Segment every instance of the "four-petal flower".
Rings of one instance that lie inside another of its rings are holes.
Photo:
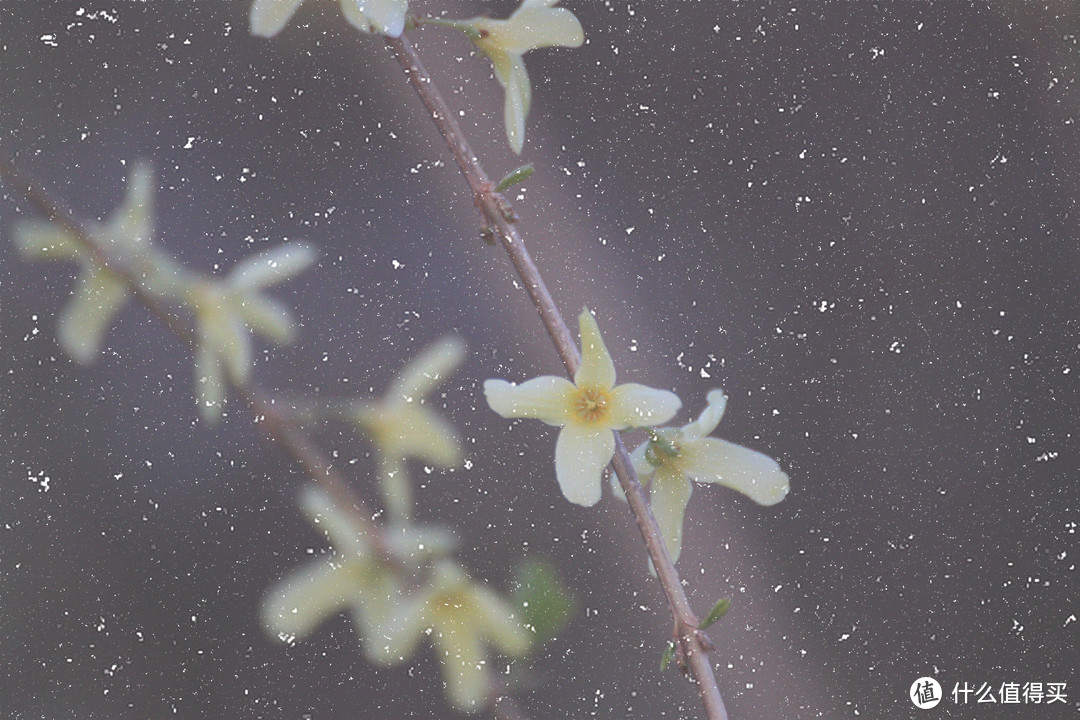
[[[409,0],[341,0],[342,11],[348,22],[363,32],[381,34],[397,38],[403,32]],[[282,31],[303,0],[254,0],[250,14],[250,30],[252,34],[264,37],[271,37]]]
[[[367,652],[370,660],[387,665],[399,663],[413,655],[418,644],[428,628],[433,643],[443,664],[443,675],[451,702],[456,708],[466,711],[478,711],[486,705],[493,686],[493,678],[486,659],[485,645],[492,645],[507,656],[521,657],[530,649],[531,637],[517,619],[511,607],[496,593],[485,585],[473,581],[459,565],[445,559],[435,566],[429,585],[414,595],[400,600],[381,631],[382,650]]]
[[[404,463],[411,456],[444,468],[456,465],[461,459],[461,451],[454,428],[424,402],[424,398],[443,382],[450,373],[459,366],[465,355],[464,344],[457,338],[445,337],[409,362],[379,400],[373,402],[356,400],[348,405],[345,415],[359,426],[360,430],[372,439],[377,451],[384,501],[393,520],[409,518],[412,506],[412,492]]]
[[[586,307],[579,317],[582,352],[582,361],[572,383],[564,378],[553,376],[540,376],[517,386],[502,380],[486,380],[484,390],[490,407],[505,418],[527,417],[539,419],[548,424],[562,427],[556,443],[556,476],[563,493],[571,502],[586,506],[592,506],[601,498],[602,470],[612,459],[615,447],[613,430],[656,425],[670,420],[682,404],[674,393],[636,384],[615,385],[615,367],[603,341],[595,319]]]
[[[72,298],[62,311],[57,330],[57,338],[61,347],[76,360],[86,363],[94,359],[99,352],[103,338],[116,316],[129,298],[129,289],[122,278],[105,267],[64,228],[57,222],[32,220],[19,223],[15,229],[15,242],[24,256],[45,259],[74,259],[82,264]],[[131,170],[127,192],[122,204],[107,224],[87,223],[89,237],[111,261],[122,263],[140,272],[149,283],[153,263],[166,264],[162,257],[151,253],[153,174],[148,163],[135,163]]]
[[[717,428],[726,406],[726,397],[722,390],[712,390],[707,397],[707,406],[698,419],[680,428],[667,428],[654,431],[654,437],[631,453],[632,462],[643,485],[651,481],[650,504],[673,561],[677,560],[681,551],[684,513],[692,491],[691,480],[719,484],[735,489],[762,505],[772,505],[782,501],[789,491],[789,479],[774,460],[761,453],[718,438],[705,437]]]
[[[327,494],[313,486],[307,486],[300,492],[300,505],[310,521],[326,535],[333,551],[329,554],[311,561],[288,576],[266,594],[261,610],[262,623],[272,635],[288,641],[308,635],[328,617],[348,608],[358,633],[368,642],[381,629],[398,602],[401,593],[399,574],[382,563],[363,538],[360,529],[347,513],[336,507]],[[455,546],[453,536],[441,529],[411,525],[384,532],[383,537],[394,557],[404,564],[415,568],[432,556],[451,552]],[[367,653],[382,659],[382,652],[367,644]]]
[[[492,60],[496,78],[505,91],[504,117],[509,144],[516,154],[521,154],[525,131],[525,120],[531,105],[531,87],[522,56],[530,50],[551,46],[578,47],[584,42],[583,28],[575,15],[568,9],[554,7],[559,0],[523,0],[518,9],[506,20],[478,17],[459,23],[463,28],[469,30],[477,47]]]
[[[301,243],[287,243],[272,250],[260,253],[241,261],[222,279],[199,278],[189,282],[185,298],[195,314],[197,323],[197,345],[195,351],[195,376],[199,386],[199,406],[203,419],[211,423],[219,417],[224,403],[226,381],[245,382],[250,374],[253,353],[248,328],[278,343],[285,344],[294,340],[295,328],[291,312],[283,305],[262,293],[264,288],[287,280],[314,262],[316,255],[311,246]]]

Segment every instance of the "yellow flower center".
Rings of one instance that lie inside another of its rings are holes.
[[[573,409],[578,418],[587,423],[599,423],[607,416],[608,396],[605,391],[595,388],[580,388],[573,402]]]

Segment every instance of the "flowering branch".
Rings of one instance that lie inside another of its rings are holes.
[[[291,412],[279,405],[251,380],[232,373],[223,373],[223,379],[237,395],[243,398],[252,412],[253,420],[270,440],[279,444],[293,460],[302,466],[308,475],[322,491],[335,509],[346,517],[348,527],[383,568],[401,569],[401,555],[393,550],[392,539],[382,526],[374,520],[375,514],[351,488],[350,481],[335,468],[331,460],[310,439]],[[93,238],[91,231],[61,202],[20,170],[6,155],[0,153],[0,176],[16,189],[44,218],[59,225],[98,271],[105,273],[139,301],[178,338],[196,352],[201,341],[198,333],[174,314],[158,295],[151,291],[130,267],[110,256],[110,252]],[[488,686],[482,691],[487,707],[500,720],[529,720],[496,678],[487,676]],[[528,645],[523,635],[518,644]]]
[[[427,109],[474,195],[474,201],[482,215],[484,227],[498,237],[537,311],[569,375],[573,378],[582,362],[569,329],[548,290],[539,271],[515,225],[516,216],[509,201],[495,189],[410,41],[403,37],[385,39],[386,45],[402,67],[409,82]],[[615,432],[615,453],[612,464],[643,538],[674,619],[674,631],[680,654],[696,684],[709,720],[727,720],[727,714],[708,654],[711,645],[690,605],[677,571],[666,549],[663,537],[619,433]]]

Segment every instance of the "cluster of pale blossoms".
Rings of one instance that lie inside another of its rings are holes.
[[[463,31],[491,61],[496,78],[505,91],[504,118],[508,141],[515,153],[521,154],[525,133],[525,121],[531,105],[531,85],[523,60],[524,53],[547,46],[578,47],[584,42],[584,32],[578,19],[568,9],[555,7],[559,0],[525,0],[508,19],[502,20],[481,16],[466,20],[408,17],[408,0],[341,0],[342,13],[348,22],[363,32],[399,37],[410,19],[418,25],[426,24],[450,27]],[[251,8],[250,29],[253,34],[266,37],[274,36],[282,30],[303,0],[255,0]]]
[[[556,442],[555,457],[556,478],[563,493],[569,501],[588,507],[601,499],[603,469],[610,463],[616,450],[613,431],[649,427],[651,439],[632,452],[633,464],[644,485],[651,482],[650,503],[674,562],[681,552],[684,516],[694,481],[720,484],[741,492],[762,505],[772,505],[786,497],[790,482],[773,458],[723,440],[707,437],[719,424],[727,399],[720,389],[709,393],[707,408],[696,421],[679,428],[654,428],[672,419],[683,403],[671,392],[630,383],[617,386],[613,361],[602,339],[595,319],[587,308],[578,316],[583,358],[572,382],[558,376],[541,376],[515,386],[503,380],[487,380],[483,386],[490,407],[505,418],[534,418],[561,428]]]
[[[14,241],[24,257],[74,260],[80,267],[76,288],[60,316],[57,334],[60,345],[71,356],[84,363],[97,358],[109,326],[130,299],[133,291],[125,277],[135,279],[139,291],[172,309],[179,306],[189,312],[195,322],[195,376],[200,413],[208,423],[219,419],[223,411],[228,383],[246,383],[253,367],[252,331],[278,343],[290,343],[295,337],[295,325],[290,310],[264,292],[267,287],[286,281],[311,265],[317,255],[306,243],[289,242],[241,261],[223,277],[199,274],[186,269],[152,243],[153,172],[147,163],[135,163],[131,170],[125,200],[107,224],[87,226],[92,247],[86,247],[58,222],[33,220],[20,222],[15,228]]]
[[[406,661],[425,637],[435,645],[452,705],[471,712],[487,705],[497,685],[487,658],[490,647],[510,659],[524,656],[534,644],[536,628],[511,603],[469,573],[452,557],[457,545],[447,529],[416,524],[412,519],[413,495],[406,464],[412,458],[447,469],[461,462],[460,444],[452,426],[432,410],[426,399],[464,359],[462,342],[447,337],[407,364],[380,399],[353,399],[339,402],[293,401],[295,417],[306,422],[332,418],[348,420],[374,447],[385,519],[374,538],[352,509],[341,507],[313,484],[300,492],[299,503],[306,516],[326,536],[331,550],[296,570],[267,593],[262,610],[263,623],[273,635],[287,642],[309,635],[325,618],[347,610],[361,638],[366,657],[385,667]],[[198,412],[209,423],[221,418],[230,386],[246,388],[254,363],[252,332],[278,343],[292,342],[297,331],[290,310],[266,294],[266,289],[298,274],[315,262],[315,251],[305,243],[289,242],[241,261],[223,276],[198,274],[183,267],[152,243],[153,175],[148,165],[137,163],[131,169],[127,195],[109,223],[87,226],[84,237],[57,222],[24,221],[15,228],[16,243],[26,257],[75,260],[80,266],[75,292],[61,313],[57,336],[62,349],[84,363],[99,356],[106,332],[133,293],[170,314],[185,315],[191,319]],[[615,454],[614,431],[647,427],[650,439],[632,453],[633,466],[650,491],[650,502],[673,560],[681,553],[684,517],[693,481],[726,485],[767,506],[782,500],[788,491],[788,478],[768,456],[709,436],[720,421],[727,400],[719,389],[708,394],[707,406],[697,420],[678,428],[657,428],[673,418],[683,403],[674,393],[637,384],[616,385],[615,367],[592,314],[586,309],[579,317],[583,361],[573,380],[547,375],[519,384],[487,379],[483,388],[490,408],[505,418],[535,418],[561,428],[555,447],[555,476],[564,496],[573,503],[590,507],[601,499],[603,471]],[[525,0],[506,21],[480,17],[464,20],[407,17],[407,0],[340,0],[346,19],[362,31],[397,37],[409,23],[447,26],[463,31],[490,60],[504,92],[507,138],[516,153],[522,149],[531,91],[522,55],[541,46],[579,46],[585,39],[578,19],[554,0]],[[302,0],[254,0],[250,17],[252,33],[271,37],[283,28]]]

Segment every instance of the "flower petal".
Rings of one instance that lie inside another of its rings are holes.
[[[25,220],[17,223],[14,229],[14,242],[23,257],[34,259],[67,259],[79,257],[81,250],[76,240],[57,223],[51,221]]]
[[[631,463],[643,487],[647,486],[656,470],[654,466],[646,460],[646,453],[650,441],[646,441],[630,453]]]
[[[727,397],[722,390],[717,389],[709,392],[707,396],[707,404],[705,408],[695,421],[685,426],[682,430],[684,437],[690,439],[705,437],[715,430],[723,416],[727,401]]]
[[[703,438],[696,441],[684,443],[679,461],[682,469],[695,481],[717,483],[741,492],[761,505],[773,505],[783,500],[789,490],[789,478],[773,459],[759,452],[717,438]]]
[[[611,393],[608,408],[608,426],[618,430],[630,427],[643,427],[663,424],[672,418],[681,406],[681,401],[674,393],[634,383],[628,383],[615,387]]]
[[[498,49],[488,53],[493,65],[496,77],[505,90],[504,107],[504,120],[509,144],[516,154],[520,154],[523,147],[525,131],[525,121],[531,105],[531,86],[525,66],[520,55],[507,53]]]
[[[349,23],[365,33],[370,32],[399,38],[403,30],[408,7],[408,0],[341,0],[342,11]]]
[[[295,320],[290,309],[282,303],[272,298],[252,293],[246,293],[237,298],[237,310],[244,323],[254,331],[278,344],[289,344],[295,340],[296,334]]]
[[[264,598],[260,612],[263,625],[271,634],[283,639],[290,636],[300,638],[306,636],[325,619],[343,607],[348,597],[356,591],[351,587],[346,569],[328,559],[319,559],[308,564],[273,587]]]
[[[194,378],[196,382],[196,392],[200,416],[207,424],[214,424],[220,420],[225,400],[225,385],[224,370],[216,353],[207,347],[205,338],[201,338],[195,350],[194,355]]]
[[[281,31],[303,0],[255,0],[252,5],[250,15],[250,32],[254,35],[264,37],[272,37]]]
[[[485,705],[491,688],[491,680],[485,659],[482,640],[472,623],[454,622],[439,623],[434,639],[443,667],[443,677],[451,704],[462,711],[474,711]]]
[[[91,362],[99,353],[102,341],[117,314],[126,302],[128,294],[126,286],[107,271],[91,266],[79,277],[74,294],[63,310],[57,327],[57,340],[61,347],[76,360],[83,363]]]
[[[580,330],[582,361],[574,377],[574,384],[579,387],[591,387],[609,390],[615,386],[616,374],[612,359],[604,343],[596,321],[588,308],[584,308],[578,319]]]
[[[484,390],[487,401],[491,409],[505,418],[534,418],[554,426],[562,426],[568,422],[572,412],[572,398],[576,391],[574,385],[564,378],[553,376],[541,376],[518,385],[514,385],[504,380],[492,379],[484,381]]]
[[[132,166],[129,174],[127,190],[123,203],[104,228],[99,231],[100,241],[119,247],[120,251],[142,252],[151,241],[153,207],[154,177],[151,165],[144,161],[136,161]]]
[[[424,405],[412,404],[390,410],[386,415],[393,415],[387,427],[382,428],[383,433],[376,432],[377,439],[382,440],[386,446],[383,450],[400,458],[413,457],[443,467],[450,467],[458,464],[461,460],[461,450],[455,430],[451,424]]]
[[[397,458],[392,459],[382,456],[379,464],[380,470],[379,477],[384,505],[391,519],[396,522],[405,522],[411,517],[413,502],[413,495],[411,482],[403,462]]]
[[[508,23],[499,30],[498,41],[501,47],[508,52],[521,55],[530,50],[551,46],[578,47],[584,42],[584,33],[580,22],[572,12],[565,8],[553,8],[540,3],[535,2],[523,4],[510,18]]]
[[[365,655],[374,665],[389,666],[402,662],[413,655],[429,622],[427,615],[428,605],[433,594],[430,588],[416,595],[401,598],[396,604],[393,610],[384,620],[378,630],[374,631],[365,646]]]
[[[298,242],[290,242],[265,251],[259,252],[242,260],[229,271],[227,281],[233,288],[246,289],[259,289],[283,282],[302,272],[312,265],[317,258],[317,253],[313,247],[307,244]]]
[[[399,374],[387,392],[387,396],[396,399],[401,399],[411,402],[427,395],[444,381],[461,364],[465,357],[465,345],[460,338],[448,336],[429,346],[411,360]]]
[[[662,468],[656,472],[650,493],[650,506],[663,536],[673,563],[677,560],[681,552],[684,516],[686,508],[692,492],[692,485],[685,475],[674,469]]]
[[[614,454],[614,435],[609,429],[575,425],[565,426],[560,432],[556,444],[556,473],[558,482],[565,497],[571,502],[588,507],[596,504],[600,499],[602,486],[601,477],[603,469],[611,460]]]
[[[470,596],[482,632],[501,653],[514,657],[520,657],[526,654],[531,644],[531,636],[516,619],[513,610],[503,598],[489,588],[474,584],[471,589]]]
[[[303,487],[298,494],[298,504],[311,523],[321,532],[326,535],[328,541],[342,559],[349,560],[360,558],[369,559],[370,553],[368,546],[353,520],[348,513],[337,507],[330,495],[316,485],[308,484]]]

